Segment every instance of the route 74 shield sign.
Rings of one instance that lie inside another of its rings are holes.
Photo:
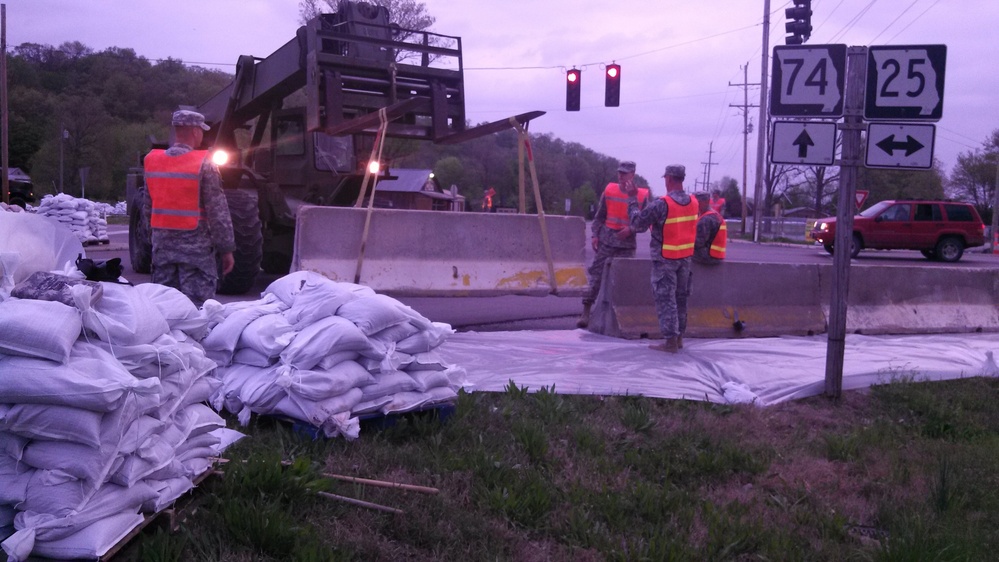
[[[846,45],[799,45],[775,46],[773,50],[773,61],[770,112],[771,116],[837,118],[843,115],[846,62]]]

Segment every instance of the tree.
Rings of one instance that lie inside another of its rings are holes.
[[[870,192],[866,203],[870,205],[883,200],[900,199],[943,199],[944,195],[942,174],[937,166],[930,170],[901,170],[860,168],[858,175],[858,182],[857,189],[865,189]]]
[[[950,196],[959,199],[972,203],[977,209],[987,223],[991,223],[992,209],[995,199],[996,179],[999,174],[999,129],[995,129],[985,141],[982,148],[960,154],[947,186]]]

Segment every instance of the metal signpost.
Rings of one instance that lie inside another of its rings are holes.
[[[835,249],[851,248],[853,216],[866,199],[867,192],[856,189],[858,171],[862,163],[874,168],[927,169],[932,167],[935,126],[901,121],[937,121],[942,115],[946,45],[855,47],[842,45],[774,46],[770,116],[844,120],[837,125],[842,132],[841,177],[837,209]],[[804,165],[829,165],[835,158],[836,122],[808,121],[776,121],[774,126],[771,148],[771,162]],[[850,252],[836,250],[834,254],[825,385],[827,396],[837,398],[841,395],[845,344]],[[867,125],[867,157],[861,160],[864,119],[879,122]]]

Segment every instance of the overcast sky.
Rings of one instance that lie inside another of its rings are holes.
[[[742,184],[744,130],[742,111],[744,73],[747,66],[749,83],[760,83],[764,0],[669,1],[665,0],[506,0],[424,0],[429,12],[437,19],[433,32],[462,37],[466,82],[466,112],[473,125],[536,109],[548,113],[531,124],[531,133],[550,132],[564,140],[578,142],[610,157],[636,160],[639,173],[648,179],[661,194],[664,165],[677,162],[688,167],[688,190],[703,179],[710,159],[711,181],[730,175]],[[27,42],[55,45],[76,40],[98,51],[110,47],[130,48],[150,60],[172,57],[186,63],[232,71],[240,53],[264,57],[294,37],[298,25],[298,0],[6,0],[8,48]],[[935,155],[950,174],[959,153],[977,149],[999,124],[999,71],[999,0],[812,0],[814,30],[808,45],[845,44],[849,46],[946,44],[946,81],[942,119],[937,123]],[[621,107],[603,107],[603,66],[613,61],[622,66]],[[582,111],[566,113],[564,73],[568,67],[583,68]],[[770,46],[784,45],[784,9],[792,3],[771,0]],[[755,179],[758,108],[748,108],[755,133],[749,136],[748,177],[751,195]],[[759,86],[749,87],[749,104],[759,104]]]

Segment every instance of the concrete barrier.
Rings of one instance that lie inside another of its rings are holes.
[[[585,270],[585,223],[581,217],[545,216],[545,222],[551,247],[555,286],[550,283],[550,272],[538,215],[474,213],[373,209],[360,270],[360,283],[387,294],[414,296],[487,296],[508,294],[581,296],[587,285]],[[292,271],[311,270],[337,281],[355,281],[367,209],[303,206],[298,210]]]
[[[713,338],[819,334],[827,331],[830,310],[832,265],[817,265],[726,262],[717,266],[692,265],[693,290],[688,302],[688,336]],[[847,319],[847,333],[884,334],[979,332],[999,332],[999,269],[878,266],[851,266]],[[614,259],[605,270],[603,284],[591,317],[590,331],[628,339],[661,337],[651,292],[650,260],[636,259]],[[733,326],[736,320],[745,324],[740,331]]]

